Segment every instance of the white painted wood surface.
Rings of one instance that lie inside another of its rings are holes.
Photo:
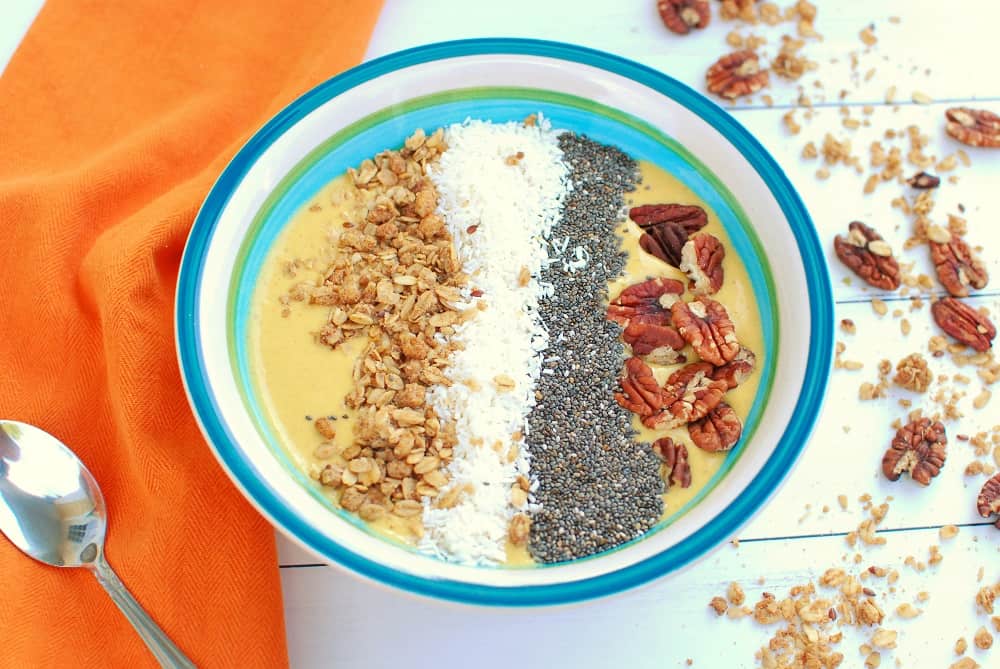
[[[886,625],[900,631],[899,648],[883,657],[883,666],[948,667],[956,658],[951,648],[961,635],[970,642],[969,654],[985,667],[1000,667],[1000,644],[990,653],[973,649],[971,635],[988,620],[975,612],[976,573],[984,567],[984,583],[1000,580],[1000,533],[977,518],[971,503],[984,477],[963,475],[973,448],[951,438],[947,468],[928,490],[904,480],[892,485],[878,475],[879,459],[891,436],[890,421],[907,413],[896,400],[921,398],[895,387],[887,400],[858,401],[858,384],[876,379],[875,362],[884,357],[894,362],[910,352],[923,349],[934,328],[927,308],[910,313],[908,299],[890,301],[890,315],[876,317],[869,302],[878,291],[840,282],[847,273],[829,251],[838,316],[857,323],[857,335],[837,334],[848,347],[843,357],[866,362],[864,370],[834,372],[824,409],[804,456],[770,504],[739,535],[740,547],[725,546],[681,574],[608,600],[550,610],[494,611],[439,604],[381,588],[324,565],[283,538],[278,538],[291,664],[295,667],[648,667],[709,667],[723,669],[755,666],[753,654],[771,634],[750,621],[716,620],[706,603],[735,579],[744,585],[751,604],[763,589],[778,595],[853,556],[843,537],[864,518],[857,497],[868,492],[878,501],[894,496],[884,525],[889,544],[864,550],[863,565],[895,566],[903,574],[895,595],[874,586],[887,612],[924,589],[931,594],[923,615],[909,622],[890,618]],[[888,183],[868,197],[862,193],[863,180],[841,165],[827,181],[816,180],[818,162],[799,157],[805,141],[821,142],[825,133],[851,138],[854,150],[867,166],[868,146],[887,126],[899,130],[916,123],[932,140],[926,152],[942,157],[959,148],[943,134],[943,108],[968,102],[1000,111],[1000,77],[990,53],[1000,5],[980,0],[843,0],[815,1],[821,12],[816,26],[825,39],[806,51],[821,69],[795,84],[774,80],[772,109],[758,101],[734,104],[731,112],[762,141],[788,173],[811,212],[824,246],[853,219],[872,222],[898,250],[910,229],[910,221],[888,205],[903,189]],[[710,29],[681,39],[667,33],[658,20],[653,0],[618,2],[512,0],[484,3],[450,0],[387,0],[367,56],[440,40],[502,35],[562,40],[610,51],[653,66],[702,91],[705,68],[726,49],[725,34],[737,25],[714,19]],[[935,220],[965,205],[970,240],[986,247],[994,282],[974,300],[1000,316],[1000,151],[971,150],[973,169],[958,168],[959,184],[940,189]],[[39,0],[6,0],[0,11],[0,68],[40,4]],[[981,385],[974,379],[962,404],[966,416],[948,432],[972,434],[1000,422],[1000,396],[979,412],[970,406]],[[793,137],[780,121],[799,95],[799,83],[818,106],[814,119]],[[901,564],[909,554],[925,561],[930,544],[941,544],[945,562],[919,575]],[[739,30],[768,37],[763,53],[773,55],[789,25]],[[840,647],[847,667],[862,667],[858,637],[848,635]],[[871,118],[872,127],[851,131],[841,126],[841,104],[856,118]],[[873,50],[863,46],[857,33],[871,23],[880,41]],[[923,248],[905,254],[918,270],[932,273]],[[963,526],[957,538],[941,543],[937,528],[948,523]],[[902,336],[894,308],[902,309],[914,328],[908,337]],[[913,90],[933,96],[935,105],[916,105],[909,101]],[[946,361],[931,360],[936,373],[961,372]],[[884,104],[887,87],[896,86],[899,107]],[[857,52],[860,64],[852,75],[850,52]],[[841,493],[851,501],[844,512],[836,502]],[[873,66],[876,74],[866,83],[862,75]],[[862,113],[864,104],[876,107],[870,117]]]

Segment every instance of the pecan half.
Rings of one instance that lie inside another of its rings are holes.
[[[960,107],[947,109],[945,113],[947,119],[946,132],[955,139],[964,144],[975,147],[983,147],[1000,148],[1000,116],[985,110],[976,110],[969,108]]]
[[[682,248],[679,269],[689,277],[691,291],[696,294],[714,294],[721,288],[724,278],[722,262],[725,257],[725,249],[716,237],[707,233],[698,233],[691,237]]]
[[[630,322],[623,332],[623,339],[631,347],[633,355],[641,357],[650,363],[665,365],[685,362],[686,358],[680,351],[687,343],[673,327],[640,322]]]
[[[940,178],[934,175],[929,174],[925,172],[919,172],[912,177],[907,179],[907,183],[912,187],[916,189],[933,189],[938,187],[940,183]]]
[[[701,207],[694,205],[666,204],[636,206],[630,210],[629,215],[644,231],[639,241],[640,248],[674,267],[679,267],[681,260],[681,251],[689,236],[707,224],[707,215]]]
[[[769,84],[769,75],[767,70],[761,70],[757,54],[751,50],[741,50],[723,56],[709,68],[706,74],[707,87],[709,91],[727,99],[732,99],[751,94],[761,89]]]
[[[652,450],[663,462],[667,471],[666,477],[672,485],[678,485],[682,488],[690,487],[692,479],[687,450],[684,444],[674,442],[670,437],[664,437],[651,444]]]
[[[849,224],[849,234],[845,237],[838,235],[833,242],[838,258],[856,274],[872,286],[886,290],[895,290],[899,287],[901,278],[899,265],[893,256],[891,248],[875,230],[861,222],[856,221]]]
[[[984,484],[977,497],[977,509],[981,517],[989,519],[991,515],[1000,514],[1000,472],[992,477]],[[1000,530],[1000,519],[998,519],[995,525]]]
[[[610,304],[607,309],[607,319],[626,327],[632,322],[637,322],[660,325],[667,325],[671,322],[670,306],[684,291],[684,286],[680,281],[663,278],[655,278],[627,287]]]
[[[635,356],[626,360],[624,374],[620,381],[622,391],[613,396],[620,406],[641,416],[646,417],[660,412],[663,407],[662,391],[655,379],[650,368],[640,359]]]
[[[687,234],[692,234],[699,230],[707,224],[707,215],[702,207],[695,205],[685,205],[673,203],[643,205],[631,208],[628,216],[643,229],[647,230],[651,227],[666,222],[671,222],[681,225]]]
[[[946,438],[945,429],[941,422],[924,417],[908,423],[898,430],[882,460],[882,469],[885,476],[891,481],[897,481],[903,472],[909,472],[911,479],[920,484],[926,486],[938,475],[946,460]]]
[[[724,306],[716,301],[704,296],[700,296],[690,303],[676,301],[671,308],[671,321],[680,334],[703,360],[713,365],[720,366],[734,359],[740,350],[740,345],[736,337],[735,328]]]
[[[929,238],[931,258],[936,270],[937,275],[942,284],[951,295],[961,297],[969,295],[969,285],[976,289],[982,289],[987,285],[989,277],[986,268],[961,237],[951,233],[948,243],[940,243]]]
[[[933,317],[938,326],[956,340],[971,347],[977,351],[982,352],[989,350],[996,335],[996,328],[990,320],[975,309],[955,298],[947,297],[934,303],[931,308]]]
[[[728,404],[721,402],[701,419],[690,423],[687,428],[694,444],[703,450],[710,452],[728,451],[738,442],[742,432],[742,423],[735,411]]]
[[[674,33],[682,35],[688,34],[692,28],[704,28],[709,24],[711,16],[708,0],[658,0],[657,8],[664,25]]]
[[[739,351],[735,357],[729,362],[721,366],[715,368],[712,374],[712,378],[716,380],[724,380],[727,385],[727,389],[731,390],[737,387],[747,380],[754,370],[756,362],[756,355],[748,348],[741,346]]]
[[[669,377],[662,390],[661,400],[663,405],[663,411],[643,419],[643,423],[648,427],[671,429],[702,418],[720,403],[726,391],[726,382],[712,379],[711,375],[714,368],[707,362],[695,362],[676,371]]]

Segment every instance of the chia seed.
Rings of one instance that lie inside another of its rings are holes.
[[[567,256],[579,245],[587,251],[590,262],[581,270],[569,271],[558,261],[541,271],[540,280],[552,283],[555,293],[544,301],[539,314],[551,338],[536,391],[537,404],[528,415],[527,444],[532,454],[531,469],[539,484],[533,496],[542,508],[533,514],[529,543],[530,554],[539,562],[560,562],[601,552],[636,538],[650,529],[662,515],[664,485],[659,473],[659,461],[647,445],[636,443],[631,414],[613,400],[625,357],[619,326],[605,319],[606,285],[623,274],[626,260],[615,231],[624,207],[624,194],[635,189],[639,178],[636,162],[621,150],[566,132],[558,138],[574,187],[565,199],[560,223],[552,230],[552,240],[568,237]]]

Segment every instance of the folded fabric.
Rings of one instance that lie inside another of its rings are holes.
[[[98,478],[109,508],[108,559],[143,606],[199,667],[279,667],[287,664],[281,594],[272,529],[234,488],[206,446],[187,404],[176,363],[172,319],[176,275],[186,236],[200,203],[226,163],[255,129],[306,89],[360,61],[382,3],[346,0],[267,1],[129,0],[94,2],[48,0],[0,81],[0,402],[0,417],[35,423],[68,443]],[[1,667],[152,667],[156,661],[87,571],[51,568],[34,562],[0,538]]]

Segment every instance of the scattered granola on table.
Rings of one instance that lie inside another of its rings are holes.
[[[921,354],[913,353],[900,360],[896,367],[896,373],[892,380],[895,384],[912,391],[922,393],[927,391],[933,379],[933,375],[927,366],[927,362]]]

